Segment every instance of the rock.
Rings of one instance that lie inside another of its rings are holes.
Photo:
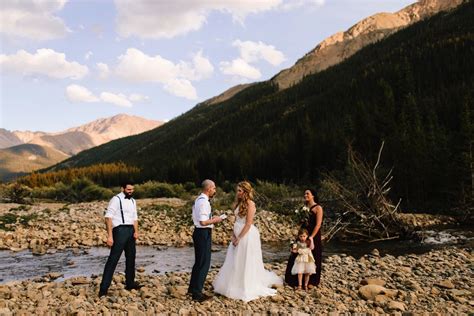
[[[376,304],[377,302],[378,304],[383,306],[384,305],[389,301],[390,301],[390,298],[384,295],[376,295],[375,300]]]
[[[402,312],[406,311],[406,307],[405,307],[404,303],[396,301],[390,301],[387,306],[389,310],[391,310],[402,311]]]
[[[471,292],[467,290],[462,290],[452,289],[448,291],[450,292],[449,293],[456,296],[467,296],[471,295]]]
[[[168,291],[172,297],[177,298],[181,298],[187,295],[188,286],[170,286],[168,289]]]
[[[285,301],[284,297],[283,297],[280,295],[273,295],[272,297],[271,295],[271,300],[274,302],[283,302]]]
[[[383,286],[387,283],[385,281],[378,279],[368,278],[370,279],[364,279],[359,282],[363,285],[376,285]]]
[[[376,285],[370,284],[372,285],[366,285],[359,288],[359,294],[366,300],[374,300],[376,296],[380,294],[384,294],[388,296],[388,297],[392,297],[396,296],[397,292],[396,290],[392,290],[384,288],[383,286]]]
[[[52,273],[48,273],[46,276],[52,280],[55,280],[59,278],[64,276],[64,274],[55,272],[50,272]]]
[[[431,294],[435,295],[439,295],[441,293],[440,290],[434,287],[431,289]]]
[[[380,253],[379,253],[378,249],[374,248],[376,249],[374,249],[371,251],[371,255],[375,257],[380,257]]]
[[[70,279],[72,285],[78,285],[89,284],[90,280],[86,277],[82,277],[82,276],[80,277],[75,277]]]
[[[409,293],[406,299],[406,301],[410,304],[416,304],[418,302],[418,298],[415,293],[411,293],[413,292]]]
[[[454,289],[455,287],[451,281],[449,280],[442,280],[444,281],[437,282],[433,285],[435,285],[442,288],[450,289]]]
[[[420,285],[416,282],[412,280],[407,280],[404,284],[409,288],[416,291],[420,292],[424,291],[423,290]]]
[[[137,272],[141,273],[145,272],[145,268],[143,267],[139,267],[135,270],[137,270]]]

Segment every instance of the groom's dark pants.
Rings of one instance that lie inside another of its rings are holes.
[[[100,291],[106,293],[111,283],[114,272],[122,252],[125,252],[126,264],[125,277],[126,275],[126,287],[129,288],[134,286],[135,273],[136,242],[133,236],[134,232],[134,228],[133,225],[121,225],[114,228],[112,232],[114,242],[111,248],[110,254],[105,266],[101,284],[100,285]]]
[[[189,287],[188,292],[195,297],[201,296],[205,280],[207,275],[210,267],[211,256],[211,252],[212,228],[195,228],[193,235],[193,240],[195,252],[195,263],[192,270],[191,278]]]

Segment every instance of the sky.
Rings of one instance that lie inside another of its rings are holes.
[[[0,5],[0,127],[10,130],[56,132],[87,123],[97,119],[124,113],[155,120],[167,121],[189,110],[197,104],[221,93],[237,84],[268,80],[283,69],[288,68],[325,38],[339,31],[344,31],[362,19],[378,12],[396,12],[416,0],[127,0],[1,0]]]

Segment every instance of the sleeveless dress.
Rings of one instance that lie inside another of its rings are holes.
[[[239,299],[246,302],[265,296],[275,295],[277,291],[271,288],[272,285],[278,285],[283,283],[282,279],[273,272],[265,270],[262,256],[260,236],[258,229],[252,224],[250,228],[236,247],[231,243],[228,248],[225,260],[213,283],[215,292],[233,299]],[[236,220],[234,224],[233,231],[235,236],[239,236],[246,222],[246,218],[238,217],[238,207],[235,211]]]
[[[309,285],[318,286],[320,283],[321,274],[322,266],[322,252],[321,227],[313,239],[314,244],[314,248],[312,251],[313,256],[315,260],[316,269],[316,273],[310,275]],[[296,275],[292,275],[291,271],[295,261],[297,254],[291,253],[289,257],[285,274],[285,283],[293,287],[298,286],[298,280]],[[310,235],[316,226],[316,214],[310,210],[310,214],[308,218],[308,224],[301,228],[306,228]],[[317,204],[312,207],[314,207],[319,204]]]

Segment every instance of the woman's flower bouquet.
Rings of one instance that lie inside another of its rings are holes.
[[[301,226],[307,226],[307,222],[309,215],[309,209],[307,206],[303,206],[294,211],[294,222]]]

